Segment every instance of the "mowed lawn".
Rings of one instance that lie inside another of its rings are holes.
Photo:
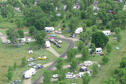
[[[44,49],[40,50],[33,50],[34,53],[31,55],[28,54],[28,50],[29,46],[32,46],[27,44],[26,45],[21,47],[22,48],[11,47],[4,44],[1,44],[0,42],[0,84],[8,84],[8,82],[6,76],[8,68],[8,66],[13,66],[13,63],[16,62],[18,66],[16,70],[15,70],[13,75],[14,75],[12,79],[12,80],[21,79],[22,75],[22,73],[26,70],[30,68],[30,67],[25,66],[25,67],[22,68],[21,65],[21,59],[24,57],[28,58],[33,57],[38,58],[38,57],[43,55],[47,56],[48,59],[46,60],[38,60],[33,62],[37,63],[44,64],[49,62],[55,60],[56,58],[53,54],[49,52]]]
[[[126,37],[125,39],[126,34],[126,30],[125,30],[121,32],[122,40],[119,44],[120,45],[117,44],[118,47],[119,45],[120,49],[121,50],[116,50],[114,46],[112,53],[109,55],[109,59],[110,59],[108,63],[102,67],[98,74],[97,73],[96,77],[92,78],[92,79],[89,84],[103,84],[103,82],[111,77],[112,77],[113,74],[116,68],[119,67],[120,62],[122,57],[125,57],[126,55]]]

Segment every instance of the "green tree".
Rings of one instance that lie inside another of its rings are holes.
[[[110,78],[103,83],[105,84],[117,84],[119,83],[115,80],[117,79],[112,78]]]
[[[24,34],[23,30],[18,30],[17,32],[19,36],[19,38],[24,38]]]
[[[38,31],[36,32],[34,37],[37,43],[41,46],[43,46],[45,42],[44,39],[46,35],[47,34],[43,31]]]
[[[89,82],[91,78],[88,74],[87,72],[86,74],[84,74],[83,78],[82,76],[83,83],[81,84],[89,84]]]
[[[111,53],[112,49],[112,46],[109,44],[107,44],[106,48],[108,53]]]
[[[9,29],[6,31],[7,37],[12,43],[15,43],[17,41],[18,35],[17,31],[13,29]]]
[[[4,19],[5,18],[9,18],[14,17],[14,10],[12,6],[10,5],[3,5],[5,6],[1,6],[1,11],[0,9],[1,15]]]
[[[59,75],[58,79],[59,81],[63,81],[65,78],[65,73],[66,71],[62,69],[58,71]]]
[[[14,71],[17,67],[17,63],[15,62],[14,62],[13,67]]]
[[[8,71],[7,75],[6,76],[10,82],[11,79],[12,81],[13,73],[12,71]]]
[[[119,34],[115,35],[117,36],[117,41],[120,42],[121,40],[121,35]]]
[[[21,61],[21,66],[23,67],[27,64],[26,57],[23,57]]]
[[[94,77],[97,73],[98,75],[98,65],[97,64],[93,64],[92,68],[93,72],[94,73],[92,73]]]
[[[110,39],[101,32],[97,32],[93,34],[92,37],[92,43],[94,43],[96,47],[100,47],[104,48],[109,40]]]
[[[25,8],[24,13],[26,20],[28,26],[34,26],[39,30],[45,30],[43,29],[47,26],[51,26],[50,23],[49,19],[47,15],[47,14],[44,13],[39,6],[34,6],[30,8]]]
[[[56,65],[55,65],[57,69],[57,70],[61,70],[63,68],[63,64],[64,60],[62,58],[58,58],[56,61]]]
[[[116,34],[120,34],[121,29],[118,27],[116,28],[114,29],[116,30],[114,30]]]
[[[88,48],[86,47],[87,48],[83,48],[81,52],[82,56],[82,60],[87,60],[90,55],[89,52]]]
[[[79,19],[77,18],[72,17],[72,19],[70,21],[69,27],[72,33],[75,31],[79,23]]]
[[[43,82],[45,83],[43,84],[50,84],[51,80],[51,72],[47,70],[44,70],[43,76],[44,76]]]
[[[108,62],[109,60],[108,56],[103,56],[102,60],[103,64],[109,63]]]
[[[37,30],[36,29],[33,25],[32,27],[29,27],[29,34],[32,36],[34,36]]]
[[[96,50],[95,44],[92,43],[91,46],[91,54],[93,54]]]
[[[84,47],[84,42],[82,41],[78,41],[78,45],[77,48],[78,46],[78,51],[81,52],[81,51]]]
[[[70,63],[72,59],[75,58],[76,53],[77,55],[77,50],[72,48],[68,50],[70,51],[67,52],[67,58],[69,61]]]
[[[126,66],[126,57],[123,57],[120,63],[120,67],[123,68],[125,68]]]
[[[73,60],[72,58],[72,61],[70,65],[71,65],[71,69],[74,70],[76,70],[78,65],[78,60],[74,58]]]

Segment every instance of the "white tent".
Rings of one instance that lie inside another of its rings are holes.
[[[106,31],[101,31],[107,36],[111,35],[111,31],[109,30],[104,30]]]
[[[75,34],[79,34],[84,31],[83,30],[83,29],[84,28],[80,27],[75,30]]]
[[[54,27],[45,27],[45,31],[47,32],[51,32],[54,31]]]
[[[51,46],[51,45],[50,41],[46,41],[45,43],[45,47],[48,48]]]
[[[96,54],[101,54],[102,52],[102,48],[96,48]]]

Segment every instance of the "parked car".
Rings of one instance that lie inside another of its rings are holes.
[[[36,59],[34,58],[30,58],[26,60],[29,62],[34,61]]]
[[[38,64],[32,67],[37,70],[39,69],[42,69],[44,67],[40,64]]]
[[[75,77],[76,76],[72,73],[68,72],[67,74],[66,72],[66,77],[67,79],[71,79]]]
[[[56,43],[57,41],[60,45],[62,42],[61,40],[56,40]]]
[[[50,34],[51,37],[56,37],[56,35],[54,34]]]
[[[21,81],[22,80],[15,80],[10,84],[19,84]]]
[[[57,34],[61,34],[63,32],[57,31],[54,32]]]
[[[59,48],[63,47],[61,45],[57,44],[57,47]]]
[[[48,58],[46,56],[42,56],[37,58],[40,60],[46,60]]]
[[[88,71],[87,67],[83,66],[80,68],[80,72],[87,72]]]
[[[70,34],[70,36],[68,37],[75,38],[75,34]]]
[[[32,62],[29,64],[27,65],[30,67],[36,65],[36,63]]]
[[[58,78],[58,74],[54,74],[52,77],[55,79]]]

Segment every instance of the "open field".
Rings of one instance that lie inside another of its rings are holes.
[[[34,57],[36,58],[43,55],[47,56],[48,58],[47,60],[43,60],[33,61],[36,63],[44,64],[49,62],[57,58],[51,53],[44,49],[35,51],[33,50],[34,53],[31,55],[28,54],[28,48],[32,45],[28,44],[25,44],[27,45],[20,47],[22,48],[18,48],[14,47],[1,44],[0,45],[0,84],[8,84],[7,78],[5,76],[6,72],[7,74],[8,66],[12,66],[14,62],[16,62],[18,66],[16,70],[14,72],[13,80],[18,79],[20,79],[22,77],[22,73],[29,68],[26,66],[22,68],[21,66],[20,68],[21,62],[22,57],[31,58],[29,57]]]
[[[112,77],[113,74],[115,69],[118,67],[121,60],[121,58],[126,56],[126,45],[125,47],[126,40],[125,35],[126,37],[126,32],[125,34],[126,31],[123,31],[121,32],[122,40],[119,44],[120,45],[116,45],[120,47],[120,50],[115,50],[115,47],[114,47],[112,52],[109,56],[110,61],[100,69],[102,70],[97,74],[99,75],[95,75],[97,76],[91,80],[89,84],[103,84],[104,81],[111,77]]]

